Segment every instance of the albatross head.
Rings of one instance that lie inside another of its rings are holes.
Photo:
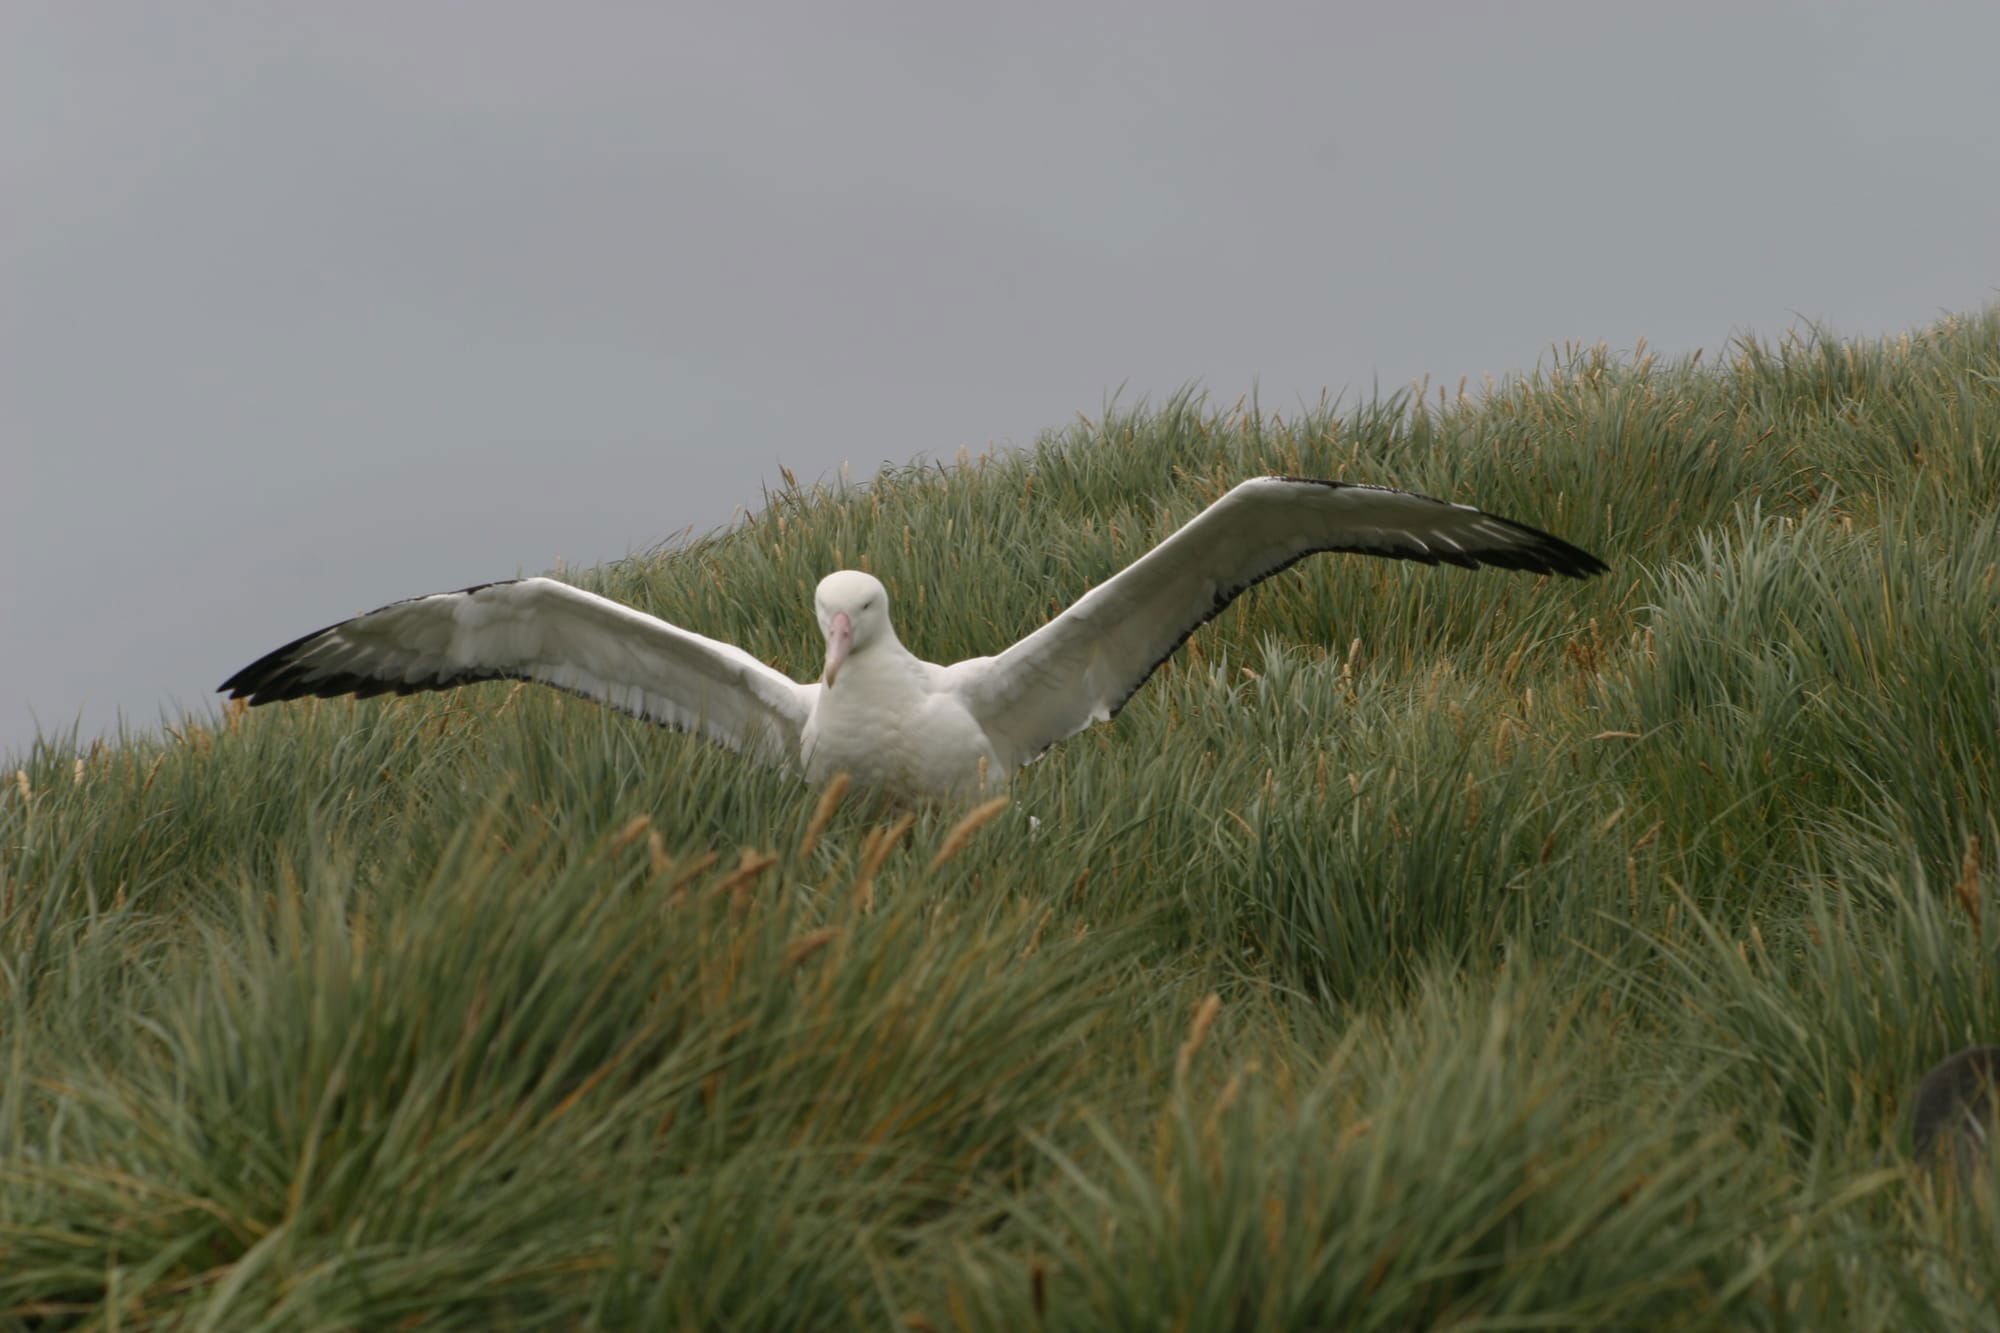
[[[894,638],[888,615],[888,600],[885,587],[873,576],[860,571],[844,570],[828,575],[818,584],[815,594],[815,612],[827,644],[823,679],[826,686],[833,687],[840,665],[853,653],[864,650],[877,640]]]

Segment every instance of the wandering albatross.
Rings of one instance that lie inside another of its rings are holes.
[[[1386,487],[1306,478],[1267,476],[1244,481],[1131,565],[1004,652],[944,666],[919,660],[900,643],[891,624],[885,585],[868,573],[843,569],[818,583],[813,607],[827,646],[821,682],[798,683],[739,649],[550,578],[534,577],[403,600],[301,637],[238,671],[219,690],[254,705],[309,696],[404,694],[499,678],[546,683],[822,781],[838,772],[905,799],[954,799],[999,786],[1056,742],[1116,714],[1162,662],[1245,589],[1315,552],[1350,552],[1471,568],[1483,566],[1583,578],[1608,569],[1597,557],[1546,532],[1466,506]]]

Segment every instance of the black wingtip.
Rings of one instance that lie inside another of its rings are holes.
[[[322,637],[367,616],[360,616],[312,631],[268,653],[230,676],[216,690],[232,700],[245,699],[251,707],[308,697],[335,698],[350,695],[363,699],[391,691],[402,695],[491,679],[505,678],[504,673],[463,672],[422,682],[385,681],[369,676],[341,672],[310,674],[297,660]],[[436,596],[463,596],[524,581],[520,580],[495,580],[440,594],[427,594],[394,602],[367,613],[369,617],[387,609]]]
[[[235,673],[216,688],[217,692],[225,694],[231,699],[245,699],[252,707],[316,694],[333,698],[345,690],[324,692],[316,685],[306,685],[295,660],[296,653],[312,644],[337,626],[327,626],[302,636],[266,654]]]
[[[1595,555],[1551,533],[1513,519],[1481,510],[1472,510],[1530,540],[1518,547],[1486,548],[1468,552],[1450,552],[1433,548],[1419,553],[1399,548],[1375,547],[1336,548],[1432,565],[1443,563],[1469,569],[1487,567],[1541,574],[1555,574],[1580,580],[1609,572],[1609,565]],[[1421,493],[1379,485],[1291,475],[1273,475],[1270,480],[1319,486],[1335,490],[1375,491],[1407,496],[1462,510],[1471,508]]]
[[[390,693],[400,696],[444,689],[495,679],[522,678],[505,672],[465,670],[414,681],[376,677],[352,672],[309,669],[294,658],[295,651],[307,647],[329,631],[323,629],[267,654],[232,676],[216,689],[233,700],[242,698],[252,707],[310,697],[331,699],[349,696],[362,700]]]
[[[1610,572],[1610,566],[1599,557],[1562,539],[1542,532],[1542,544],[1526,553],[1537,558],[1532,565],[1525,564],[1520,567],[1581,580]],[[1506,567],[1501,560],[1487,555],[1485,562]]]
[[[1581,580],[1609,572],[1610,566],[1596,555],[1560,537],[1517,520],[1481,511],[1484,517],[1504,525],[1529,540],[1518,546],[1481,547],[1475,554],[1475,564],[1497,568],[1546,575],[1551,574]]]
[[[1485,518],[1499,523],[1530,540],[1518,546],[1483,547],[1474,553],[1476,565],[1540,574],[1552,574],[1581,580],[1609,572],[1609,565],[1594,554],[1560,537],[1520,521],[1478,510]]]

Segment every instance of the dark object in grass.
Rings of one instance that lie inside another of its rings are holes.
[[[1985,1166],[1996,1109],[1996,1085],[2000,1083],[2000,1046],[1967,1047],[1937,1064],[1924,1075],[1917,1086],[1913,1117],[1914,1151],[1919,1163],[1934,1168],[1949,1150],[1962,1176],[1968,1176]]]

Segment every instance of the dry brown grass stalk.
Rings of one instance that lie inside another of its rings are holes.
[[[786,967],[794,967],[811,958],[840,934],[839,929],[834,927],[822,927],[798,938],[788,945],[783,960]]]
[[[652,822],[650,816],[642,814],[633,818],[612,837],[607,848],[614,853],[623,850],[652,829]]]
[[[1963,857],[1959,876],[1953,886],[1955,895],[1971,922],[1975,935],[1982,933],[1981,906],[1979,896],[1979,883],[1981,867],[1981,839],[1975,834],[1970,837]]]
[[[929,864],[928,869],[937,870],[960,852],[976,832],[994,819],[1010,802],[1006,796],[997,796],[982,803],[971,810],[951,829],[939,850]]]
[[[668,901],[669,905],[678,905],[686,895],[687,888],[693,879],[706,871],[718,861],[718,854],[711,850],[697,858],[686,867],[682,869],[669,886]]]
[[[1176,1059],[1175,1072],[1176,1082],[1185,1080],[1192,1061],[1205,1041],[1221,1007],[1219,994],[1211,991],[1199,1004],[1192,1019],[1188,1035],[1179,1049]]]
[[[733,913],[740,916],[747,907],[750,895],[758,878],[779,860],[774,854],[760,853],[746,847],[741,850],[737,867],[716,884],[710,895],[714,897],[728,895]]]
[[[915,822],[915,816],[906,812],[897,822],[885,829],[879,828],[870,831],[863,845],[860,868],[854,885],[853,900],[861,911],[872,911],[874,904],[874,880],[886,858]]]
[[[811,854],[849,787],[852,779],[847,772],[837,772],[822,790],[807,828],[797,850],[796,857],[801,860]]]

